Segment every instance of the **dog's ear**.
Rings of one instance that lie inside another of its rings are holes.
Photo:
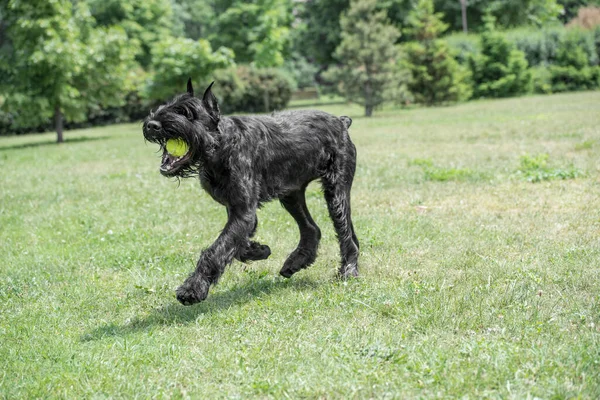
[[[187,93],[191,95],[193,98],[194,94],[192,83],[191,76],[188,80],[187,85]]]
[[[220,120],[220,113],[216,97],[214,95],[211,90],[214,83],[214,80],[208,87],[204,93],[202,101],[204,106],[206,110],[216,123]]]

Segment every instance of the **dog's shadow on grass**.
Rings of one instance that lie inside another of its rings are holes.
[[[0,151],[5,150],[12,150],[32,148],[40,147],[45,146],[54,146],[59,145],[54,138],[53,140],[48,140],[19,144],[4,146],[0,146]],[[93,141],[105,140],[110,138],[110,136],[84,136],[82,137],[65,138],[63,145],[73,144],[75,143]]]
[[[121,325],[112,323],[99,327],[81,336],[81,341],[87,342],[101,339],[106,337],[123,336],[137,332],[148,330],[157,326],[174,326],[183,325],[194,322],[201,315],[218,313],[260,298],[285,290],[304,291],[315,289],[321,284],[309,278],[301,278],[287,279],[279,278],[254,280],[234,287],[229,290],[212,294],[203,302],[189,307],[183,306],[175,300],[153,310],[148,315],[130,320]]]

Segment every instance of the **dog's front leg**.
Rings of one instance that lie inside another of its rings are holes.
[[[216,283],[227,265],[233,260],[234,256],[240,253],[245,247],[254,227],[256,207],[228,207],[228,221],[223,230],[215,242],[201,254],[195,270],[176,291],[178,301],[185,305],[190,305],[202,301],[207,297],[210,285]]]

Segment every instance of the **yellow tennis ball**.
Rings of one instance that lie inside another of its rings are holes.
[[[169,139],[166,143],[166,149],[169,154],[176,157],[180,157],[184,155],[188,152],[189,148],[188,144],[184,140],[177,138],[179,139]]]

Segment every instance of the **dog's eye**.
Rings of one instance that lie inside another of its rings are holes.
[[[192,112],[190,110],[186,110],[185,113],[187,119],[191,121],[195,120],[194,119],[194,116]]]

